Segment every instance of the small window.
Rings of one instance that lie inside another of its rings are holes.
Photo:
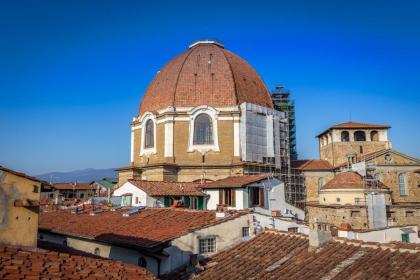
[[[145,143],[144,147],[147,149],[148,148],[153,148],[154,146],[154,125],[153,120],[150,119],[146,121],[145,130],[145,140],[144,138]]]
[[[389,219],[397,217],[396,216],[394,211],[387,211],[387,218]]]
[[[213,126],[212,121],[209,115],[204,113],[201,113],[196,117],[194,121],[194,125],[193,144],[196,145],[208,145],[213,144]]]
[[[199,240],[199,253],[201,254],[214,253],[216,250],[216,240],[213,236],[212,238],[208,238],[202,239]]]
[[[414,211],[406,211],[406,217],[414,217]]]
[[[351,216],[352,218],[356,218],[360,217],[360,211],[351,211]]]
[[[139,197],[135,197],[135,204],[138,204],[139,202]]]
[[[401,236],[401,241],[405,243],[409,243],[410,242],[409,238],[409,234],[407,233],[402,233]]]
[[[402,173],[398,175],[398,179],[399,187],[400,196],[406,196],[407,194],[406,186],[405,181],[405,175]]]
[[[289,229],[288,227],[288,232],[298,232],[298,227],[290,227]]]
[[[33,193],[39,193],[39,186],[34,185],[33,188]]]
[[[100,249],[99,248],[95,248],[94,253],[95,255],[99,256],[100,254]]]
[[[249,236],[249,227],[242,227],[242,237],[244,238],[248,238]]]
[[[138,265],[141,267],[145,268],[147,266],[147,262],[145,258],[144,257],[140,257],[138,260]]]
[[[322,177],[321,176],[318,180],[318,191],[320,191],[323,186],[324,186],[325,182],[324,178]]]
[[[341,134],[341,142],[349,142],[349,132],[347,131],[343,131]]]
[[[337,202],[340,202],[341,200],[338,196],[336,199]]]
[[[354,134],[354,140],[357,141],[366,141],[366,136],[364,131],[356,131]]]
[[[359,146],[359,150],[360,154],[363,154],[363,146]]]

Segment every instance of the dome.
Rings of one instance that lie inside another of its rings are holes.
[[[233,106],[246,102],[255,104],[266,107],[273,108],[269,91],[261,78],[255,70],[243,59],[237,55],[227,50],[219,43],[215,41],[199,41],[191,45],[189,49],[168,62],[154,78],[145,93],[139,109],[138,116],[146,112],[150,112],[169,107],[180,107],[206,105],[215,106]]]

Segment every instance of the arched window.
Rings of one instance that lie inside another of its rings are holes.
[[[318,191],[324,186],[324,182],[325,182],[323,177],[320,177],[318,180]]]
[[[145,143],[144,148],[153,148],[154,146],[154,125],[153,120],[150,119],[146,121],[145,130],[145,140],[144,138]]]
[[[406,196],[407,194],[406,184],[405,179],[405,174],[402,173],[398,175],[398,177],[399,191],[401,196]]]
[[[366,136],[364,131],[356,131],[354,134],[354,140],[357,141],[366,141]]]
[[[376,131],[371,131],[370,136],[371,141],[379,141],[379,139],[378,132]]]
[[[213,126],[212,121],[209,115],[202,113],[195,118],[194,123],[194,127],[193,144],[196,145],[209,145],[213,144]]]
[[[343,131],[341,134],[341,142],[349,142],[349,132],[347,131]]]

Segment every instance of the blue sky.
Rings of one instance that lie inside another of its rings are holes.
[[[389,133],[395,149],[420,158],[420,1],[414,1],[139,1],[46,1],[13,0],[0,2],[0,165],[35,174],[51,171],[65,171],[90,167],[99,168],[126,166],[129,160],[130,121],[136,113],[144,91],[155,74],[165,63],[187,48],[188,44],[195,39],[208,37],[223,40],[226,48],[240,55],[256,68],[270,89],[281,83],[291,90],[297,106],[298,151],[301,158],[318,158],[316,134],[331,125],[349,120],[389,124],[393,127]]]

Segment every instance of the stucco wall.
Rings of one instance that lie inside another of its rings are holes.
[[[33,207],[29,208],[25,207],[14,207],[14,200],[25,199],[40,201],[41,183],[24,178],[5,171],[0,171],[0,243],[25,246],[36,246],[38,221],[38,207]],[[34,186],[38,186],[38,192],[34,192]]]
[[[338,237],[342,237],[350,239],[361,240],[367,242],[375,242],[386,243],[394,241],[402,242],[402,233],[405,233],[400,229],[410,229],[414,232],[409,233],[409,237],[410,243],[420,243],[420,241],[417,234],[418,230],[417,226],[411,226],[407,227],[395,227],[378,230],[374,230],[367,232],[362,232],[346,231],[338,230]]]
[[[150,198],[148,202],[148,197],[146,193],[142,190],[140,189],[128,182],[127,182],[113,192],[113,196],[120,196],[127,193],[131,193],[132,195],[132,206],[150,206],[146,203],[149,202],[150,204]],[[138,203],[136,203],[136,198],[138,199]]]
[[[135,250],[112,245],[95,241],[96,240],[86,240],[73,237],[65,236],[56,234],[52,234],[44,232],[40,232],[40,237],[42,234],[42,240],[63,245],[64,241],[67,242],[67,246],[78,250],[92,254],[95,254],[95,249],[98,248],[99,250],[99,256],[106,258],[117,260],[127,263],[131,264],[138,265],[138,261],[140,257],[145,258],[147,263],[146,269],[157,275],[158,269],[157,260],[148,256],[144,255],[139,252]]]

